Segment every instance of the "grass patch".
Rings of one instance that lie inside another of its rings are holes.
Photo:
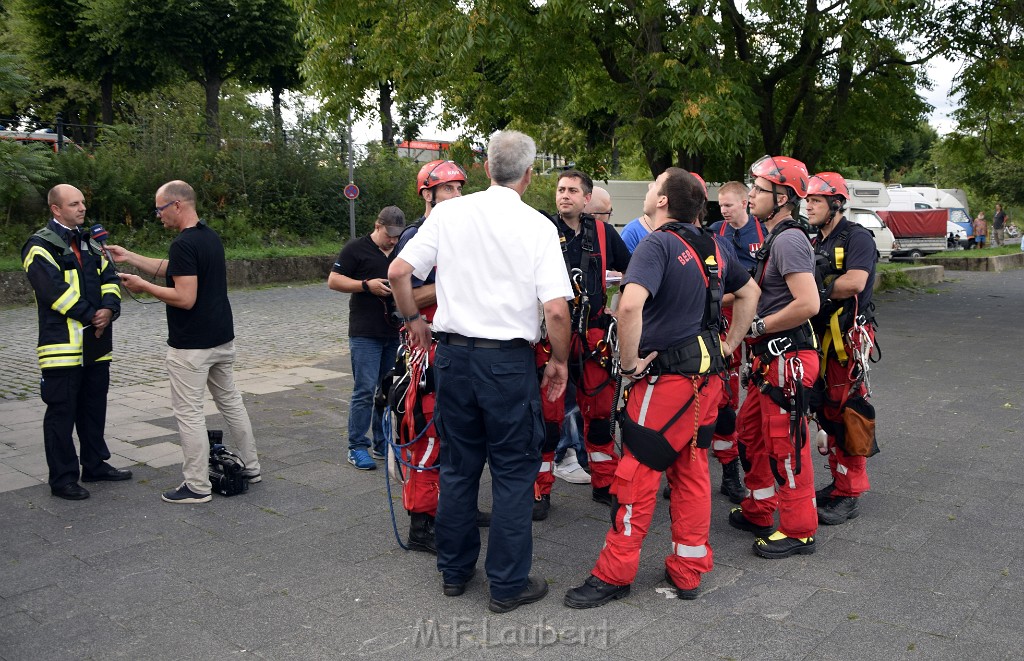
[[[914,289],[916,286],[902,269],[888,269],[877,272],[880,282],[877,291],[880,292],[890,291],[898,289]]]
[[[995,256],[1014,254],[1021,253],[1019,245],[1005,245],[1000,247],[969,250],[950,250],[927,255],[927,259],[977,259]]]

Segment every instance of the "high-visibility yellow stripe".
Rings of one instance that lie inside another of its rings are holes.
[[[50,253],[50,252],[39,246],[31,246],[23,262],[23,267],[26,271],[34,259],[39,256],[43,257],[47,261],[51,263],[55,267],[59,267],[56,261]]]
[[[119,284],[110,283],[101,285],[101,294],[104,295],[108,294],[112,294],[116,296],[120,299],[121,297]]]
[[[39,364],[41,369],[64,367],[72,367],[81,366],[83,363],[82,354],[68,355],[56,357],[40,359]]]

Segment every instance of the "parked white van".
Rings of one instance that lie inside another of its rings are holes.
[[[919,192],[913,190],[891,186],[887,189],[891,203],[884,209],[892,211],[909,211],[938,208],[938,205],[932,203],[923,195]]]

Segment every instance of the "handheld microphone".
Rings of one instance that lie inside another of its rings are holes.
[[[90,229],[90,237],[102,246],[105,244],[109,238],[109,234],[101,224],[94,224]]]
[[[99,244],[105,255],[108,261],[111,265],[115,274],[120,275],[120,274],[114,266],[114,261],[109,254],[105,245],[109,238],[109,233],[102,225],[97,223],[90,228],[90,238],[98,244]]]

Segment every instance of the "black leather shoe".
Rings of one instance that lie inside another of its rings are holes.
[[[489,603],[489,610],[496,613],[505,613],[514,610],[520,606],[541,600],[548,593],[548,584],[543,580],[530,576],[527,580],[527,585],[519,594],[506,600],[499,600],[492,597]]]
[[[770,537],[759,537],[755,542],[753,547],[756,554],[762,557],[770,559],[781,559],[797,554],[814,554],[816,547],[814,536],[802,539],[792,538],[778,533]]]
[[[827,525],[838,525],[855,518],[859,515],[858,497],[846,497],[842,496],[838,497],[830,496],[824,504],[819,503],[817,510],[818,518],[819,523]]]
[[[550,504],[550,494],[544,494],[534,500],[532,514],[532,521],[540,521],[544,520],[548,517],[551,505]]]
[[[609,485],[604,487],[594,487],[592,491],[592,499],[596,502],[604,504],[610,507],[613,503],[612,497],[610,493],[610,489]]]
[[[465,591],[468,584],[472,579],[475,574],[475,567],[466,580],[461,582],[455,582],[451,583],[443,582],[442,587],[442,591],[445,596],[452,597],[461,596]]]
[[[132,472],[129,470],[115,468],[104,463],[100,470],[94,473],[87,473],[83,470],[82,479],[83,482],[115,481],[124,481],[132,478]]]
[[[741,506],[731,509],[728,521],[731,526],[737,529],[751,532],[760,537],[766,537],[775,531],[775,525],[765,526],[759,526],[749,521],[742,512]]]
[[[666,569],[665,574],[665,579],[675,591],[678,598],[684,600],[694,600],[699,596],[700,592],[699,586],[691,589],[685,589],[679,588],[677,584],[675,583]]]
[[[71,483],[61,487],[51,488],[52,495],[67,500],[83,500],[89,497],[89,492],[77,483]]]
[[[489,527],[491,522],[491,513],[478,510],[476,516],[476,523],[477,527]]]
[[[568,590],[565,595],[563,602],[565,606],[577,609],[582,609],[598,607],[611,601],[629,596],[631,585],[615,585],[607,583],[591,574],[581,586]]]
[[[436,555],[437,551],[435,541],[435,536],[434,527],[435,521],[434,517],[426,513],[415,513],[410,513],[410,527],[407,545],[410,550],[431,553]]]

